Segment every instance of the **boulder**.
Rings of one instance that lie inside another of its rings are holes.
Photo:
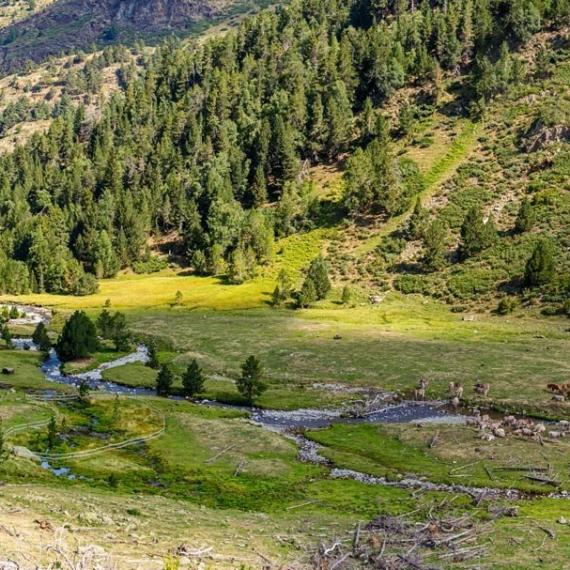
[[[16,457],[27,459],[39,463],[42,461],[41,457],[27,448],[23,446],[12,446],[11,453]]]

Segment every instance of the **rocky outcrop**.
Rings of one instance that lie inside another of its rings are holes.
[[[534,152],[540,150],[546,146],[558,142],[570,140],[570,126],[566,125],[561,125],[547,126],[541,121],[537,119],[526,133],[524,139],[524,147],[527,153]]]
[[[232,0],[57,0],[44,10],[1,31],[0,36],[0,68],[4,71],[16,70],[30,60],[37,63],[50,56],[78,49],[88,49],[93,43],[101,45],[131,40],[137,37],[156,39],[167,34],[188,32],[195,24],[204,20],[213,20],[221,16]]]

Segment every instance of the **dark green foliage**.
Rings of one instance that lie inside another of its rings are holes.
[[[347,209],[352,213],[372,211],[384,211],[390,215],[396,214],[404,210],[408,205],[413,196],[422,190],[423,184],[417,165],[409,159],[400,159],[392,155],[387,146],[380,143],[379,139],[375,139],[365,150],[359,149],[347,160],[347,167],[344,175],[345,185],[345,195],[344,199]]]
[[[201,368],[195,359],[193,359],[182,376],[182,383],[184,391],[184,395],[188,397],[192,397],[203,391],[205,379]]]
[[[422,207],[421,198],[417,198],[414,209],[408,221],[407,230],[407,235],[410,239],[414,240],[422,238],[424,232],[427,226],[429,217],[429,213],[426,208]]]
[[[315,284],[312,278],[307,277],[304,281],[300,291],[299,291],[297,299],[298,305],[301,308],[305,308],[317,300],[317,294]]]
[[[535,215],[534,210],[531,204],[530,200],[526,199],[522,201],[519,209],[515,223],[515,230],[520,233],[526,232],[532,229],[534,225],[535,221]]]
[[[345,285],[343,288],[342,293],[341,300],[344,305],[349,305],[352,299],[352,290],[349,285]]]
[[[62,361],[67,361],[79,358],[85,358],[98,349],[97,333],[95,325],[83,311],[76,311],[66,322],[59,337],[56,347],[59,356]]]
[[[242,374],[236,382],[237,389],[246,401],[247,403],[251,405],[255,399],[263,393],[267,388],[266,384],[262,381],[263,372],[263,368],[256,356],[250,355],[242,365]]]
[[[45,325],[43,322],[39,322],[32,336],[33,342],[37,345],[42,352],[48,352],[51,347],[51,342]]]
[[[158,369],[160,366],[158,359],[156,343],[153,341],[149,342],[147,347],[148,349],[148,359],[147,366],[153,369]]]
[[[183,252],[199,273],[217,273],[229,267],[229,280],[238,283],[255,275],[254,267],[266,259],[268,240],[311,226],[311,198],[298,176],[311,161],[334,159],[350,151],[355,142],[364,145],[347,160],[345,205],[351,213],[378,211],[391,215],[404,211],[423,185],[416,165],[392,154],[386,122],[377,110],[396,89],[413,83],[427,82],[444,72],[463,72],[476,58],[472,90],[478,105],[504,91],[523,77],[521,62],[508,51],[506,40],[514,47],[549,19],[568,12],[563,1],[513,0],[508,3],[454,0],[444,3],[425,3],[413,12],[399,3],[360,2],[355,6],[328,0],[308,6],[299,0],[290,5],[247,18],[234,30],[192,45],[169,42],[143,58],[143,73],[124,65],[119,72],[122,92],[112,95],[96,120],[64,97],[53,112],[54,119],[49,130],[0,160],[0,226],[3,230],[0,264],[0,290],[16,294],[30,290],[83,295],[96,290],[96,277],[112,277],[121,267],[134,266],[137,271],[153,269],[146,246],[149,236],[180,231]],[[80,77],[67,77],[67,89],[75,96],[83,86],[92,92],[100,82],[100,71],[87,61]],[[412,135],[421,106],[412,103],[401,110],[400,128]],[[6,122],[33,111],[21,101],[2,115]],[[496,49],[503,40],[505,46],[497,59]],[[262,208],[265,202],[276,204],[276,208]],[[257,214],[254,232],[251,213]]]
[[[81,403],[85,404],[89,402],[89,397],[90,389],[88,383],[84,381],[80,383],[78,393],[79,391],[79,398]]]
[[[515,309],[517,305],[516,300],[508,297],[503,297],[499,302],[497,308],[497,313],[500,315],[506,315],[512,313]]]
[[[317,256],[311,263],[308,270],[306,279],[312,281],[314,286],[316,296],[316,300],[324,299],[327,295],[331,288],[330,280],[328,275],[329,271],[329,267],[328,264],[322,256]]]
[[[112,317],[110,312],[105,308],[99,315],[97,321],[97,328],[102,338],[107,339],[111,338],[112,330]]]
[[[467,213],[464,219],[461,229],[461,243],[460,248],[461,256],[465,259],[477,254],[489,247],[497,240],[497,232],[491,217],[485,224],[482,214],[478,208],[471,208]]]
[[[55,416],[52,416],[48,424],[47,437],[47,446],[49,450],[53,449],[57,445],[58,439],[58,433],[56,420]]]
[[[540,287],[551,283],[555,274],[555,258],[554,247],[551,241],[547,239],[541,239],[535,246],[531,256],[527,262],[524,275],[524,284],[528,287]]]
[[[11,346],[12,340],[12,335],[7,324],[3,324],[1,331],[1,336],[7,346]]]
[[[445,264],[445,256],[447,236],[447,228],[443,222],[435,219],[424,232],[423,241],[424,249],[423,264],[426,270],[433,271],[440,269]]]
[[[130,345],[130,335],[128,329],[126,317],[123,313],[116,312],[112,315],[106,308],[100,314],[97,320],[97,327],[102,338],[113,341],[115,345],[116,350],[121,351],[128,350]]]
[[[158,396],[166,397],[170,395],[172,387],[174,380],[174,376],[172,370],[166,365],[162,365],[158,373],[156,380],[156,392]]]

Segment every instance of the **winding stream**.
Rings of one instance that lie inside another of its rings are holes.
[[[515,490],[434,483],[424,478],[407,476],[395,481],[347,469],[335,468],[320,452],[321,446],[296,432],[300,430],[327,427],[334,423],[359,424],[405,423],[416,422],[455,424],[465,423],[466,416],[452,413],[445,409],[445,402],[419,402],[407,401],[386,406],[363,417],[346,417],[342,409],[299,409],[290,411],[262,409],[204,400],[196,403],[201,405],[233,408],[249,413],[251,420],[266,429],[279,432],[295,441],[299,449],[299,457],[301,461],[329,466],[331,479],[350,479],[368,484],[431,491],[443,491],[468,494],[476,498],[489,497],[514,499],[523,497],[521,493]],[[131,363],[148,361],[148,349],[143,345],[139,345],[134,352],[103,364],[93,370],[71,375],[61,373],[61,362],[55,350],[51,350],[40,368],[46,380],[78,388],[85,381],[92,390],[121,395],[155,397],[156,393],[152,389],[131,387],[102,379],[104,371]],[[31,339],[13,339],[14,348],[25,350],[38,350]],[[65,466],[55,469],[46,462],[45,466],[58,476],[73,477]],[[570,493],[563,491],[548,496],[569,499]],[[50,322],[45,310],[41,312],[43,322]],[[33,318],[37,320],[38,310],[34,306]],[[19,306],[20,311],[27,312],[29,307]]]

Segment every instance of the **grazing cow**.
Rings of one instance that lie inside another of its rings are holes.
[[[461,399],[463,395],[463,385],[457,382],[450,382],[449,385],[449,391],[451,396],[455,396]]]
[[[475,392],[484,396],[486,398],[490,390],[490,384],[488,383],[475,383],[474,388]]]

